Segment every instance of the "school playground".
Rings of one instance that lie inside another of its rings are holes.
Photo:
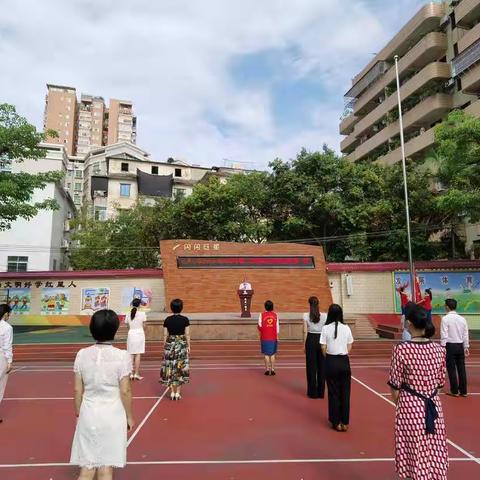
[[[306,398],[303,347],[300,342],[281,342],[276,377],[265,377],[256,341],[193,342],[191,384],[184,388],[184,398],[179,402],[170,401],[163,386],[158,382],[162,343],[149,342],[143,370],[144,380],[133,384],[136,426],[129,436],[127,468],[116,471],[116,479],[194,479],[198,480],[237,479],[259,480],[263,479],[334,480],[394,479],[393,446],[394,409],[386,384],[393,341],[387,340],[356,341],[351,356],[352,370],[351,425],[348,434],[331,430],[327,421],[327,400]],[[76,350],[86,345],[69,343],[55,344],[37,343],[17,345],[15,349],[15,369],[10,377],[4,401],[1,406],[4,422],[0,428],[0,479],[5,480],[58,480],[75,479],[79,471],[68,463],[75,422],[72,395],[72,363]],[[446,417],[451,464],[449,474],[450,479],[480,479],[480,445],[477,438],[480,426],[480,342],[474,340],[468,362],[469,398],[442,397]]]

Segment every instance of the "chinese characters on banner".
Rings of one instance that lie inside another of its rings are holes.
[[[476,314],[480,313],[480,272],[470,271],[440,272],[417,272],[418,279],[420,284],[422,295],[425,295],[425,289],[430,288],[433,296],[432,303],[432,312],[435,314],[445,314],[445,299],[450,298],[456,299],[458,303],[457,312],[465,314]],[[394,272],[394,283],[395,289],[401,285],[409,282],[409,272]],[[395,297],[395,311],[400,314],[400,300],[399,295],[394,289]],[[406,288],[409,298],[411,298],[410,286]]]
[[[69,288],[71,287],[76,288],[76,285],[74,281],[45,281],[36,280],[32,281],[0,281],[0,289],[12,291],[12,289],[25,289],[45,287],[46,288]]]
[[[41,315],[60,315],[68,313],[70,308],[70,294],[69,289],[65,288],[47,288],[43,288],[41,296]]]
[[[103,287],[95,287],[93,288],[86,288],[82,289],[81,310],[81,314],[90,315],[99,310],[108,308],[110,297],[110,289]]]

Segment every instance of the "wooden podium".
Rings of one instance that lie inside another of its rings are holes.
[[[244,318],[251,318],[251,303],[254,292],[253,290],[246,290],[240,289],[242,290],[238,290],[238,295],[240,300],[241,310],[241,317]]]

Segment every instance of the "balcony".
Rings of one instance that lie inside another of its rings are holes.
[[[480,38],[480,23],[474,27],[466,32],[457,42],[458,48],[458,52],[461,53]]]
[[[358,121],[358,118],[354,116],[356,115],[351,114],[346,117],[342,119],[339,128],[340,134],[345,135],[352,133],[354,124]]]
[[[405,145],[405,153],[406,157],[411,157],[419,154],[434,145],[434,127],[433,127],[409,141]],[[400,161],[401,161],[401,146],[393,151],[379,158],[377,162],[384,165],[392,165]]]
[[[428,127],[433,123],[444,117],[453,107],[453,97],[448,94],[439,93],[428,97],[404,114],[403,119],[404,133],[409,133],[416,129],[423,127]],[[399,134],[399,121],[397,120],[366,141],[357,148],[353,155],[353,160],[356,161],[368,156],[374,150],[391,139]]]
[[[450,65],[443,62],[435,62],[428,65],[403,85],[400,90],[402,101],[403,102],[416,92],[427,85],[430,82],[449,79],[451,75]],[[397,94],[396,92],[391,95],[381,104],[356,124],[354,128],[355,135],[359,137],[372,130],[374,125],[380,121],[384,116],[397,107]]]
[[[462,89],[464,93],[471,94],[480,94],[480,64],[478,64],[463,74],[462,79]]]
[[[341,141],[340,145],[340,149],[342,153],[351,153],[355,148],[359,142],[357,138],[354,133],[352,133],[349,135]]]
[[[392,58],[397,54],[401,56],[405,54],[411,46],[418,42],[422,37],[438,28],[441,20],[445,14],[445,5],[430,3],[420,9],[414,16],[376,56],[354,79],[354,82],[358,82],[379,60],[387,61]]]
[[[476,64],[480,61],[480,39],[476,39],[478,40],[474,43],[459,55],[455,57],[452,61],[452,76],[457,76],[461,74]]]
[[[399,60],[399,71],[400,77],[408,71],[412,69],[419,69],[439,58],[447,49],[447,37],[445,33],[433,32],[427,35]],[[393,65],[384,76],[360,96],[355,105],[354,112],[356,115],[367,113],[376,105],[373,101],[380,96],[387,86],[395,81],[395,69]]]
[[[472,26],[480,17],[480,0],[462,0],[460,4],[455,8],[455,16],[457,25],[464,27]]]

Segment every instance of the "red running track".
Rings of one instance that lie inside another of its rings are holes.
[[[393,459],[393,406],[389,403],[386,382],[388,371],[388,359],[352,358],[353,381],[352,392],[351,429],[347,434],[330,430],[326,417],[326,400],[313,400],[305,397],[305,372],[301,360],[283,359],[281,353],[277,377],[265,377],[259,361],[253,357],[237,362],[221,358],[212,361],[208,359],[193,361],[191,384],[184,388],[184,399],[177,403],[161,397],[165,390],[158,382],[158,362],[143,365],[144,381],[134,383],[134,411],[138,427],[130,437],[127,468],[115,472],[115,479],[215,479],[297,479],[334,480],[395,479]],[[7,386],[6,397],[0,407],[4,422],[0,427],[0,478],[7,480],[63,480],[76,478],[77,469],[68,465],[69,453],[75,425],[73,410],[71,364],[56,363],[46,365],[28,363],[12,374]],[[451,464],[449,478],[480,479],[480,455],[477,436],[480,426],[480,417],[476,414],[480,406],[480,362],[475,359],[469,362],[468,373],[472,395],[466,399],[442,396],[449,435]]]

